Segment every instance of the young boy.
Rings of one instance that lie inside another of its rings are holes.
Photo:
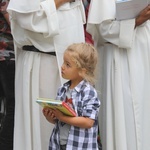
[[[44,108],[43,113],[48,121],[55,124],[50,140],[49,146],[49,150],[88,150],[86,149],[93,150],[98,150],[97,138],[98,128],[98,116],[100,104],[100,100],[98,98],[97,92],[93,86],[94,82],[94,72],[96,67],[97,61],[97,52],[93,46],[89,44],[83,43],[73,44],[67,48],[64,54],[64,62],[61,68],[62,78],[69,80],[63,86],[59,88],[58,93],[56,99],[60,100],[65,101],[69,99],[69,101],[72,106],[77,114],[77,116],[75,117],[66,116],[57,109],[54,110],[49,108]]]

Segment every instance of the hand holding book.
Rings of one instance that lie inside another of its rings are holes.
[[[116,3],[116,20],[123,20],[136,18],[140,13],[143,10],[150,4],[150,1],[148,0],[117,0]]]
[[[43,110],[43,114],[47,120],[48,121],[54,124],[55,124],[56,117],[55,116],[52,109],[47,107],[44,107]]]
[[[142,10],[136,18],[136,26],[138,26],[142,24],[148,20],[150,19],[150,5],[149,5],[143,10]]]

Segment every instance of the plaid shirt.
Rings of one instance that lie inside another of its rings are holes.
[[[77,115],[77,116],[81,116],[88,117],[94,120],[95,120],[93,127],[89,128],[91,129],[86,129],[73,126],[71,126],[69,133],[66,149],[67,150],[88,150],[86,149],[93,150],[98,150],[97,138],[98,128],[98,114],[100,105],[100,101],[98,98],[96,90],[87,82],[83,80],[74,88],[71,95],[72,97],[74,110],[76,111]],[[58,122],[56,123],[51,136],[49,146],[49,150],[60,150],[59,135],[59,125],[60,121],[56,121]],[[70,81],[66,83],[58,90],[57,99],[63,100],[62,101],[66,99],[66,92],[70,85]]]
[[[3,14],[2,11],[5,11],[9,2],[9,0],[0,0],[0,61],[9,60],[14,60],[15,57],[14,52],[13,38],[11,34],[10,26],[9,25],[5,19]]]

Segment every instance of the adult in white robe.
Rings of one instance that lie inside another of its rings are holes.
[[[95,44],[99,52],[100,57],[99,66],[99,76],[98,81],[96,87],[100,94],[102,105],[101,105],[99,121],[100,127],[101,138],[103,150],[149,150],[150,146],[150,118],[147,116],[150,112],[150,43],[150,21],[147,19],[150,19],[150,6],[146,7],[142,13],[136,18],[131,19],[127,20],[117,21],[115,18],[116,13],[115,10],[115,0],[91,0],[88,19],[88,24],[87,31],[92,34]]]
[[[12,34],[14,38],[15,49],[16,55],[16,66],[15,89],[15,97],[16,101],[15,112],[14,144],[14,150],[48,150],[49,139],[53,125],[49,124],[44,117],[42,113],[42,108],[35,102],[37,97],[55,98],[57,89],[64,81],[62,80],[60,71],[59,70],[63,60],[62,56],[64,51],[70,44],[78,42],[84,42],[84,35],[83,24],[85,21],[85,16],[82,1],[69,2],[69,0],[64,0],[64,4],[59,3],[63,1],[45,0],[11,0],[9,5],[7,9],[10,15]],[[26,51],[21,48],[26,45],[34,45],[38,49],[43,52],[56,52],[56,56],[44,53],[38,52]]]

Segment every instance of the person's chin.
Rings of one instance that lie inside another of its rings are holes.
[[[63,74],[62,73],[62,78],[66,79],[67,80],[69,79]]]
[[[64,74],[62,72],[61,75],[64,79],[66,79]]]

